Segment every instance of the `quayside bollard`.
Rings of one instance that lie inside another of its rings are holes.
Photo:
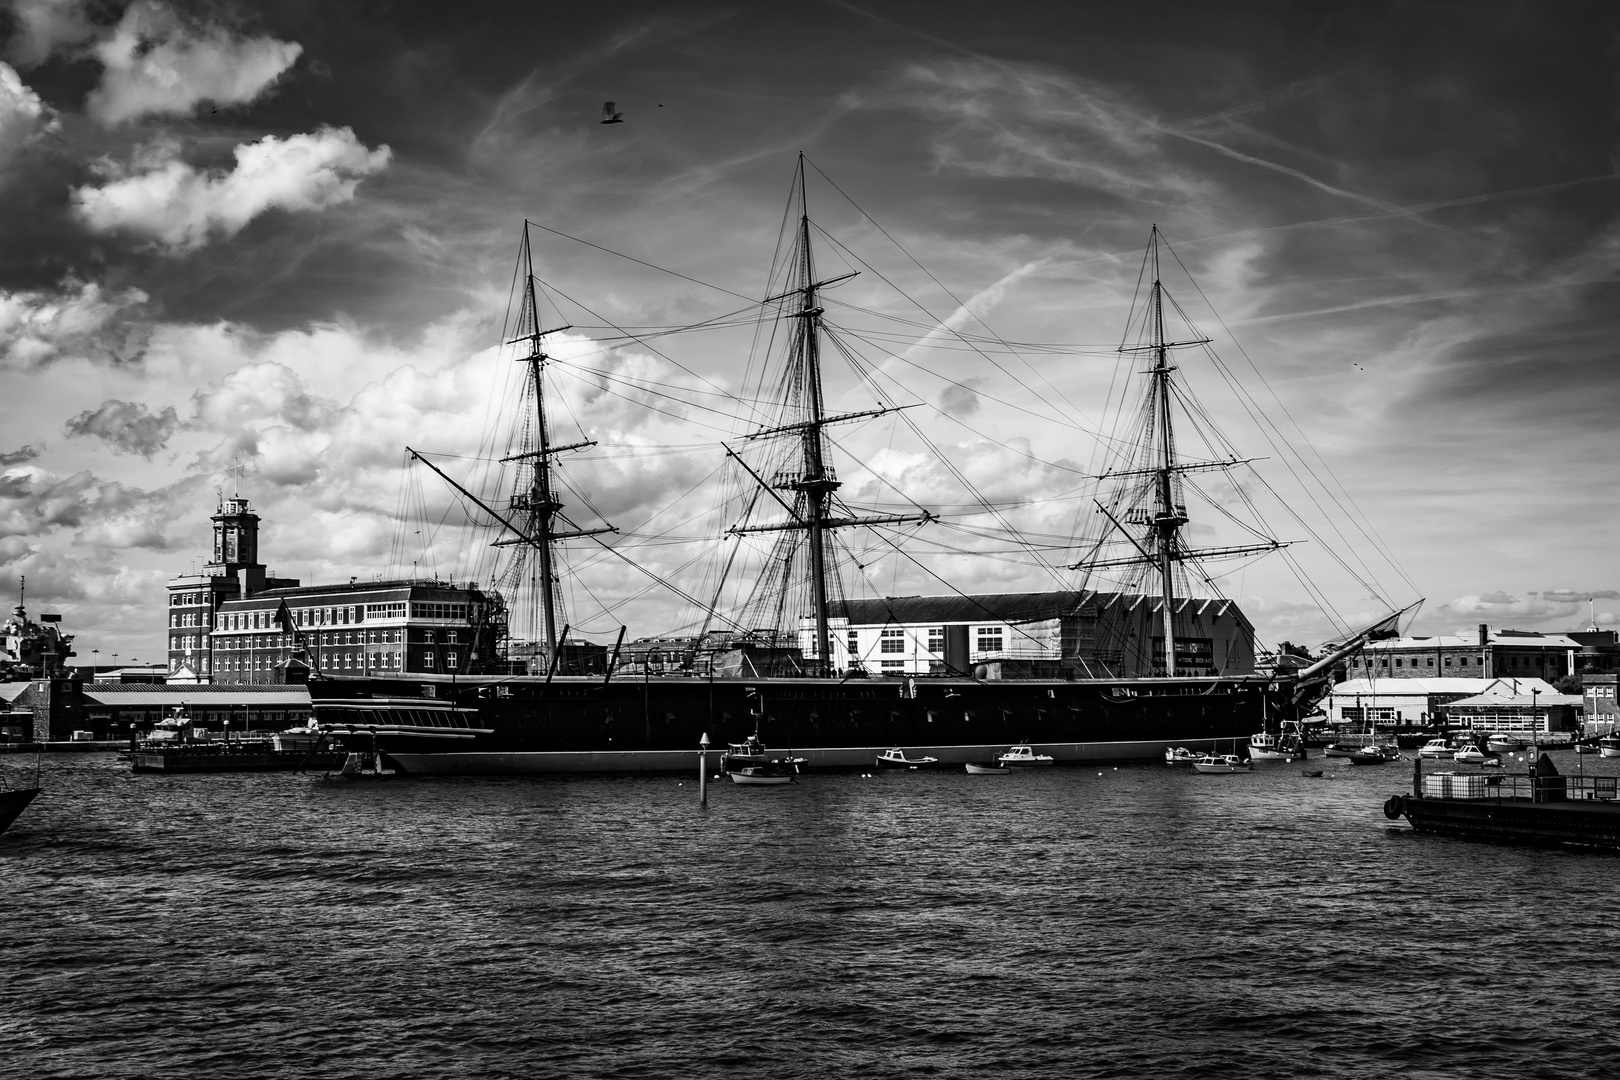
[[[700,768],[699,772],[700,800],[700,807],[707,808],[706,780],[707,775],[706,752],[709,745],[709,741],[706,732],[700,736]]]

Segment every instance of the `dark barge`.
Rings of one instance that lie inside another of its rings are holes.
[[[1384,805],[1385,815],[1393,821],[1404,816],[1416,831],[1509,843],[1549,846],[1565,845],[1620,850],[1620,778],[1612,776],[1563,776],[1544,752],[1527,774],[1444,773],[1423,775],[1421,758],[1414,762],[1413,793],[1392,796]]]

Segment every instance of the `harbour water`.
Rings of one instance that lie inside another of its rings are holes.
[[[1316,759],[1327,775],[1308,779],[1296,762],[1257,767],[1252,775],[1200,776],[1158,765],[1037,770],[1002,778],[955,772],[814,776],[778,789],[711,784],[709,809],[699,808],[696,778],[348,781],[293,774],[138,776],[112,754],[46,756],[43,795],[1,840],[0,1059],[25,1077],[1014,1076],[1611,1077],[1620,1073],[1614,1006],[1618,861],[1611,855],[1502,847],[1419,835],[1382,817],[1383,799],[1411,784],[1409,767],[1355,768]],[[8,780],[32,778],[33,760],[0,759]],[[1620,761],[1584,760],[1586,771],[1620,772]]]

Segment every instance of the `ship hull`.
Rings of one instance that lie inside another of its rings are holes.
[[[424,775],[563,773],[680,773],[698,768],[700,739],[708,737],[712,761],[725,746],[756,734],[772,752],[791,753],[807,771],[870,768],[877,755],[896,745],[951,765],[992,758],[1012,744],[1027,743],[1064,764],[1160,759],[1168,745],[1223,752],[1244,745],[1264,720],[1296,712],[1291,686],[1256,678],[1052,681],[733,679],[671,678],[609,681],[562,679],[327,679],[309,684],[317,721],[334,736],[370,738],[401,773]]]

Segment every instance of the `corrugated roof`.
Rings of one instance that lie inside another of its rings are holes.
[[[1423,637],[1402,637],[1369,642],[1364,648],[1369,651],[1479,648],[1478,635],[1435,635]],[[1581,648],[1580,643],[1564,634],[1546,634],[1523,631],[1489,631],[1488,642],[1492,646],[1566,649]]]
[[[1451,703],[1451,707],[1460,706],[1488,706],[1519,705],[1526,706],[1567,705],[1574,706],[1583,704],[1583,698],[1578,695],[1566,695],[1554,693],[1536,695],[1484,694]]]
[[[1437,677],[1433,678],[1410,678],[1350,679],[1333,687],[1331,694],[1341,696],[1358,694],[1377,697],[1439,693],[1464,693],[1475,695],[1487,693],[1494,687],[1500,687],[1503,693],[1520,693],[1528,695],[1533,689],[1538,691],[1543,700],[1556,693],[1555,687],[1543,680],[1532,678]]]
[[[169,707],[183,704],[193,706],[268,705],[307,706],[311,702],[306,686],[260,684],[250,689],[239,690],[219,685],[154,685],[107,683],[88,684],[83,690],[87,699],[106,706],[154,706]]]

